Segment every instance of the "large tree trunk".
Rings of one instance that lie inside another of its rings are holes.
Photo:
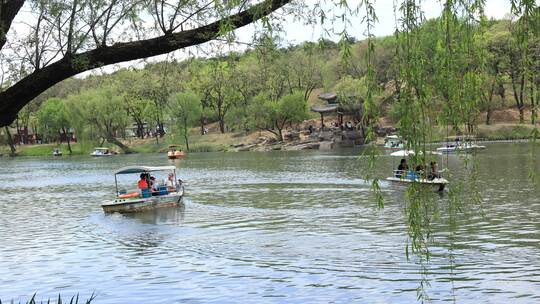
[[[107,140],[108,142],[117,146],[126,154],[129,154],[134,153],[130,148],[122,143],[114,137],[110,136],[112,137],[107,138]]]
[[[67,142],[69,154],[71,155],[72,153],[72,151],[70,143],[70,135],[68,135],[66,128],[64,128],[62,129]]]
[[[19,119],[18,116],[15,120],[16,124],[17,137],[18,141],[17,144],[19,144],[19,145],[24,143],[24,142],[21,135],[19,123]]]
[[[26,0],[12,0],[8,1],[0,1],[0,50],[6,42],[6,35],[9,30],[13,20],[23,5]]]
[[[532,125],[536,125],[537,119],[537,114],[538,98],[538,94],[540,94],[540,92],[538,92],[538,88],[540,88],[540,81],[537,82],[539,83],[535,83],[535,80],[533,75],[530,80],[531,85],[530,86],[530,92],[531,112],[531,123]],[[536,93],[535,91],[535,84],[537,88]]]
[[[137,137],[143,139],[144,139],[144,124],[141,122],[137,122]]]
[[[200,129],[201,135],[205,135],[204,129],[205,131],[205,126],[206,118],[201,118],[200,121]]]
[[[184,130],[184,138],[186,146],[186,150],[189,152],[190,151],[188,137],[188,132],[186,127]]]
[[[10,156],[15,156],[17,155],[15,146],[13,140],[11,136],[11,132],[10,134],[9,129],[6,125],[4,128],[6,135],[8,143],[9,146],[11,151]]]
[[[76,54],[69,53],[64,57],[48,66],[37,70],[22,79],[4,91],[0,92],[0,127],[9,125],[14,121],[18,112],[28,103],[40,94],[58,82],[85,71],[111,64],[160,55],[191,46],[198,45],[214,39],[222,34],[223,24],[226,24],[228,28],[234,29],[244,26],[260,19],[287,4],[291,0],[266,0],[243,11],[212,23],[197,28],[176,33],[170,33],[154,38],[130,42],[116,43],[111,46],[104,46],[84,52]],[[0,26],[6,19],[2,15],[0,21]],[[6,2],[16,4],[23,1],[14,1]],[[0,34],[0,46],[4,37]]]
[[[222,134],[225,133],[225,125],[224,118],[220,117],[219,121],[219,125],[220,131]]]
[[[525,76],[521,75],[520,79],[519,79],[519,84],[515,83],[518,81],[516,78],[518,77],[516,72],[512,72],[511,75],[512,85],[514,97],[516,104],[517,107],[519,111],[519,123],[522,124],[524,123],[524,111],[525,105],[524,107],[523,92],[525,84]],[[518,88],[519,86],[519,90],[518,92]]]
[[[284,141],[282,130],[281,128],[278,128],[278,135],[279,133],[278,138],[278,140],[282,142]]]

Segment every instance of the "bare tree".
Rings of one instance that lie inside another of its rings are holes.
[[[58,82],[82,72],[107,65],[164,54],[180,49],[201,44],[207,42],[260,19],[288,4],[291,0],[229,1],[140,0],[26,0],[0,0],[0,51],[15,59],[8,76],[14,80],[0,92],[0,127],[9,125],[15,120],[18,112],[35,97]],[[12,23],[23,7],[28,7],[34,23],[28,26],[28,34],[21,37],[8,31]]]

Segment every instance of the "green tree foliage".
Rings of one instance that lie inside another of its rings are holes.
[[[126,127],[130,124],[127,114],[123,107],[124,103],[123,98],[117,94],[112,86],[104,86],[99,89],[92,89],[84,91],[77,95],[72,95],[68,97],[67,102],[70,109],[70,113],[79,128],[87,129],[78,134],[90,134],[90,138],[99,138],[117,146],[122,149],[124,153],[132,153],[131,149],[117,139],[124,136]]]
[[[123,105],[126,112],[133,121],[136,126],[136,136],[140,138],[144,138],[145,132],[145,125],[150,118],[151,107],[153,106],[149,93],[147,80],[144,71],[134,70],[136,71],[121,70],[114,75],[114,79],[115,89],[118,95],[121,95],[123,99]]]
[[[192,58],[179,62],[174,60],[148,64],[142,70],[124,69],[110,75],[90,76],[84,79],[72,79],[52,88],[26,108],[16,121],[23,126],[31,124],[36,110],[50,96],[66,97],[90,90],[99,90],[104,85],[113,87],[114,95],[123,98],[122,107],[129,121],[137,126],[137,135],[142,137],[146,123],[152,128],[163,129],[163,123],[170,116],[167,110],[171,95],[189,90],[199,95],[202,112],[199,121],[202,135],[208,124],[217,122],[221,132],[260,129],[278,130],[267,114],[276,112],[268,109],[286,95],[302,91],[303,99],[309,101],[314,89],[335,91],[343,105],[351,105],[360,100],[364,106],[356,115],[367,128],[366,137],[375,125],[380,114],[389,113],[395,118],[404,136],[420,143],[429,140],[429,129],[434,125],[445,126],[456,132],[475,132],[475,125],[481,121],[476,117],[482,112],[486,113],[485,123],[489,123],[492,112],[505,104],[506,100],[516,100],[516,109],[538,108],[538,73],[530,73],[539,62],[536,54],[522,51],[538,49],[538,39],[529,33],[535,30],[532,21],[526,26],[516,20],[488,21],[477,7],[461,6],[459,2],[446,1],[442,17],[425,21],[416,1],[406,1],[399,7],[397,30],[395,36],[358,41],[351,40],[338,44],[326,41],[316,44],[308,42],[295,46],[281,47],[275,32],[266,32],[258,35],[255,46],[243,53],[230,53],[217,58]],[[362,1],[372,25],[376,17],[369,9],[371,1]],[[96,131],[82,125],[89,138],[96,137]],[[528,27],[527,44],[517,34]],[[479,18],[468,18],[471,11],[464,8],[469,8],[478,13]],[[346,61],[339,55],[349,54]],[[518,37],[522,43],[518,46]]]
[[[69,131],[71,127],[71,124],[68,111],[67,112],[65,101],[57,98],[51,98],[44,102],[37,113],[38,121],[42,131],[43,136],[50,139],[58,138],[58,136],[62,134],[67,141],[69,153],[72,154]]]
[[[347,75],[339,80],[334,87],[334,90],[338,97],[339,102],[343,107],[348,108],[355,113],[354,115],[358,121],[362,121],[362,104],[365,100],[367,95],[367,88],[365,78],[360,79],[356,79],[349,75]]]
[[[188,152],[189,150],[189,139],[190,129],[199,122],[202,114],[201,98],[191,91],[176,93],[170,97],[169,103],[171,111],[171,116],[183,137]]]
[[[225,134],[225,118],[227,114],[241,98],[239,91],[233,85],[233,73],[232,71],[233,67],[227,62],[214,61],[210,63],[209,67],[204,72],[204,76],[203,80],[205,89],[209,103],[209,107],[213,109],[218,120],[220,132]]]
[[[0,100],[0,126],[6,126],[14,122],[19,111],[34,98],[55,84],[79,73],[115,63],[150,57],[201,44],[222,37],[232,40],[234,30],[264,18],[263,26],[267,29],[272,27],[273,22],[269,15],[286,5],[295,7],[286,0],[236,1],[218,1],[214,2],[173,0],[139,1],[120,0],[110,1],[81,1],[77,0],[61,1],[35,1],[13,0],[0,2]],[[25,22],[16,21],[20,28],[15,34],[10,28],[17,16],[25,18]],[[156,102],[165,102],[169,94],[158,90]],[[156,119],[161,119],[158,107]],[[163,127],[157,122],[161,132]]]
[[[300,122],[307,118],[307,105],[302,92],[294,92],[296,93],[284,95],[277,100],[271,100],[267,95],[261,94],[256,97],[250,109],[253,120],[257,128],[266,130],[274,134],[279,141],[283,141],[283,130],[287,124]]]

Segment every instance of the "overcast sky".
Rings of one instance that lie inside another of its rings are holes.
[[[301,21],[294,21],[294,17],[290,16],[282,24],[284,29],[283,44],[297,44],[306,41],[317,41],[330,27],[329,21],[326,25],[306,25]],[[395,27],[394,0],[375,0],[375,8],[378,19],[374,29],[375,36],[385,36],[393,34]],[[502,19],[510,13],[510,0],[486,0],[485,13],[489,18]],[[365,39],[365,24],[361,21],[364,15],[362,12],[357,16],[351,16],[348,30],[349,34],[360,40]],[[442,10],[441,0],[425,0],[422,4],[426,19],[439,17]],[[250,25],[236,31],[237,40],[241,42],[250,42],[256,26]],[[207,56],[204,51],[208,48],[199,48],[199,52],[195,49],[189,49],[190,52],[184,51],[178,51],[174,53],[174,57],[180,59],[195,55]],[[329,18],[332,14],[339,14],[338,8],[333,6],[328,5],[326,14]],[[246,45],[240,45],[224,47],[224,51],[228,49],[245,49]],[[335,22],[331,25],[336,31],[340,31],[343,26],[340,22]],[[327,38],[335,41],[339,41],[339,35],[335,34]],[[309,6],[320,0],[305,0],[306,4]],[[359,0],[348,0],[352,7],[359,2]],[[163,60],[166,56],[158,56],[155,60]],[[140,61],[137,66],[141,65]]]
[[[392,35],[395,28],[394,0],[373,0],[378,19],[378,23],[375,25],[374,32],[375,36],[383,36]],[[291,17],[285,24],[286,32],[287,32],[286,39],[292,42],[297,43],[309,40],[316,40],[322,35],[321,26],[305,26],[298,22],[294,22]],[[486,0],[485,13],[490,18],[501,19],[510,13],[510,0]],[[430,19],[440,16],[442,9],[442,1],[438,0],[424,0],[422,4],[426,19]],[[352,35],[361,40],[364,38],[365,26],[362,22],[363,15],[362,11],[359,16],[351,18],[352,27],[349,31]],[[347,1],[353,5],[359,2],[359,0]],[[317,2],[312,0],[306,0],[307,4]],[[328,10],[332,10],[332,7],[328,7]],[[331,12],[327,12],[327,15],[331,15]],[[334,39],[338,39],[337,35]]]

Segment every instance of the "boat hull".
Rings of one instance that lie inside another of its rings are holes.
[[[130,213],[166,207],[177,206],[182,202],[183,195],[183,191],[177,193],[173,193],[166,195],[158,196],[154,196],[147,198],[123,199],[117,199],[113,201],[101,205],[105,213]]]
[[[185,154],[184,153],[184,152],[177,151],[175,152],[168,152],[167,156],[169,160],[170,159],[179,159],[183,158]]]
[[[437,148],[437,151],[443,153],[447,154],[454,153],[472,153],[478,150],[482,150],[487,148],[485,146],[473,145],[467,145],[463,146],[455,146],[443,147]]]
[[[436,178],[432,180],[424,179],[413,179],[394,177],[387,177],[386,180],[394,183],[398,183],[404,185],[410,184],[414,182],[415,182],[420,185],[426,187],[430,187],[438,191],[443,191],[445,187],[449,182],[446,179],[442,178]]]

